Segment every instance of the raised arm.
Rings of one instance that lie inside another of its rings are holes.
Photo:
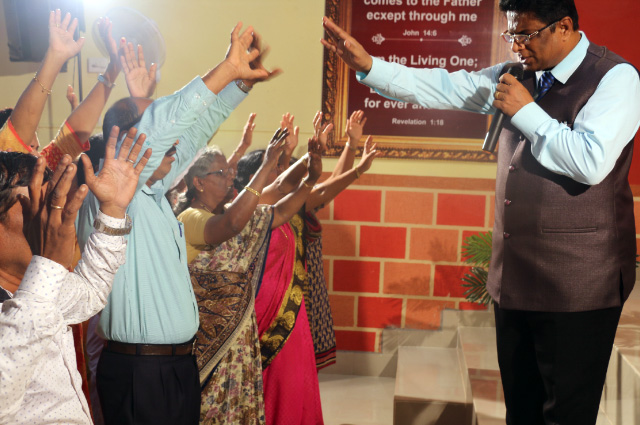
[[[276,180],[264,189],[259,203],[264,204],[273,205],[298,187],[302,178],[307,174],[308,168],[308,155],[306,154],[295,163],[295,164],[288,168],[276,178]]]
[[[289,113],[285,113],[283,116],[280,124],[282,129],[288,129],[288,135],[285,142],[285,146],[283,154],[280,156],[277,167],[279,175],[289,167],[291,158],[295,149],[298,145],[299,127],[294,125],[294,116]]]
[[[347,169],[345,172],[337,176],[333,176],[321,183],[315,186],[310,195],[305,205],[306,211],[311,211],[331,201],[341,192],[356,180],[363,174],[369,170],[372,164],[373,160],[382,154],[376,150],[376,146],[372,141],[372,137],[368,136],[364,146],[363,155],[357,167]],[[349,150],[346,146],[343,150]]]
[[[138,189],[142,187],[161,162],[166,151],[179,139],[178,152],[171,171],[164,180],[169,185],[173,178],[189,165],[199,147],[203,147],[220,125],[247,95],[233,82],[242,79],[251,79],[255,82],[264,81],[270,77],[270,73],[265,69],[254,69],[254,62],[261,52],[253,47],[250,51],[253,40],[253,28],[249,27],[241,33],[242,23],[238,23],[231,33],[231,43],[227,52],[225,59],[201,78],[197,78],[174,95],[156,100],[145,112],[138,126],[139,131],[148,135],[144,146],[153,146],[154,152],[140,178]]]
[[[112,28],[112,22],[107,18],[101,18],[98,25],[100,35],[108,50],[110,59],[109,64],[105,72],[96,83],[85,99],[73,111],[66,120],[81,143],[84,143],[92,134],[107,102],[115,82],[120,72],[120,66],[118,56],[118,47],[111,34]]]
[[[257,113],[250,113],[247,121],[244,127],[242,136],[240,141],[238,145],[234,151],[228,159],[228,165],[233,167],[237,167],[237,163],[242,157],[250,146],[251,146],[253,137],[253,132],[255,128],[255,124],[254,121]]]
[[[122,46],[120,60],[121,65],[125,75],[125,80],[131,97],[135,97],[150,98],[154,93],[156,86],[156,76],[157,64],[151,63],[149,70],[147,70],[144,55],[143,46],[137,45],[137,57],[132,43],[121,42]]]
[[[322,172],[322,153],[325,149],[315,137],[309,139],[307,160],[309,173],[299,184],[295,191],[284,197],[274,205],[274,217],[272,223],[272,229],[276,228],[290,220],[303,206]]]
[[[54,82],[61,68],[66,61],[78,54],[84,43],[84,38],[79,38],[76,42],[73,38],[78,22],[76,18],[72,20],[68,12],[62,20],[60,9],[50,12],[49,23],[49,45],[42,64],[17,102],[10,119],[15,130],[20,139],[29,142],[35,133],[47,99],[50,94]]]
[[[360,43],[348,33],[338,26],[329,18],[323,16],[323,26],[329,38],[320,40],[325,47],[334,52],[353,70],[367,73],[371,69],[373,60]]]
[[[242,190],[223,214],[215,215],[209,218],[205,226],[204,237],[206,243],[212,245],[217,245],[240,233],[247,223],[252,217],[259,202],[260,198],[258,194],[262,191],[270,173],[276,165],[277,161],[283,150],[283,142],[288,131],[279,129],[272,138],[266,150],[262,164],[247,186],[248,189]]]
[[[357,110],[352,113],[345,126],[345,132],[347,136],[347,141],[335,167],[331,177],[336,177],[346,172],[353,167],[354,160],[359,143],[363,133],[363,128],[367,120],[363,111]]]

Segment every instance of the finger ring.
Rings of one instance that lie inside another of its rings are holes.
[[[129,162],[133,164],[135,163],[135,161],[130,159],[127,159],[126,162]]]
[[[65,207],[61,206],[51,205],[51,208],[56,209],[62,209]]]

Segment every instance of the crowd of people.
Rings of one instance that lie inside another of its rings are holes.
[[[281,70],[267,70],[262,63],[263,48],[258,32],[236,25],[224,60],[171,95],[154,100],[156,66],[145,66],[143,47],[112,39],[110,19],[100,19],[99,32],[110,54],[109,65],[86,98],[79,103],[70,86],[66,95],[73,109],[53,141],[40,149],[36,128],[60,67],[81,50],[84,40],[72,38],[78,20],[51,11],[49,26],[49,47],[42,64],[13,108],[5,109],[0,138],[1,259],[0,264],[0,423],[193,424],[323,424],[317,370],[335,362],[336,345],[322,263],[321,226],[315,213],[368,170],[378,154],[370,136],[361,148],[363,158],[354,166],[366,119],[362,111],[355,111],[346,124],[347,143],[332,174],[321,182],[322,156],[333,128],[317,112],[305,155],[293,159],[300,133],[291,114],[285,113],[266,149],[245,154],[252,144],[256,114],[250,114],[240,142],[228,160],[220,149],[209,144],[216,130],[255,85],[275,77]],[[102,134],[92,135],[120,71],[124,76],[131,96],[117,101],[104,114]]]

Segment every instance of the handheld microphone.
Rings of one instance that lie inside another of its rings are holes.
[[[494,116],[488,132],[483,143],[482,150],[491,153],[493,153],[496,147],[500,133],[504,124],[505,114],[499,109]],[[521,63],[514,63],[509,65],[508,73],[514,76],[518,81],[522,80],[524,72],[523,67]]]

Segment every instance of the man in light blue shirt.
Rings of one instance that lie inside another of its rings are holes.
[[[135,230],[128,237],[127,259],[116,275],[113,290],[101,317],[98,331],[107,341],[98,366],[97,379],[105,424],[197,424],[199,419],[200,397],[198,373],[192,350],[192,343],[199,324],[199,314],[187,267],[186,245],[182,225],[177,221],[165,196],[170,184],[189,164],[198,151],[203,148],[219,126],[245,97],[253,84],[273,76],[260,63],[260,47],[255,43],[252,27],[241,33],[239,24],[232,33],[231,45],[224,60],[202,78],[197,77],[176,93],[152,102],[140,98],[119,102],[116,108],[126,108],[125,113],[115,114],[130,125],[139,117],[138,134],[146,134],[145,148],[152,147],[153,153],[140,179],[136,194],[127,211],[136,223]],[[85,242],[98,208],[94,197],[88,196],[80,213],[78,236],[81,245]]]
[[[578,14],[573,0],[500,0],[500,10],[506,14],[509,29],[500,36],[511,45],[525,71],[522,82],[504,71],[505,63],[476,72],[410,68],[372,58],[355,39],[325,17],[323,24],[330,38],[321,42],[356,71],[358,80],[385,96],[430,108],[463,110],[493,115],[499,109],[508,119],[501,132],[496,182],[496,200],[492,258],[487,288],[495,302],[497,348],[507,410],[507,424],[595,424],[610,353],[622,307],[635,282],[635,231],[632,194],[627,180],[634,137],[640,125],[640,79],[635,68],[605,48],[589,43],[584,33],[578,31]]]

